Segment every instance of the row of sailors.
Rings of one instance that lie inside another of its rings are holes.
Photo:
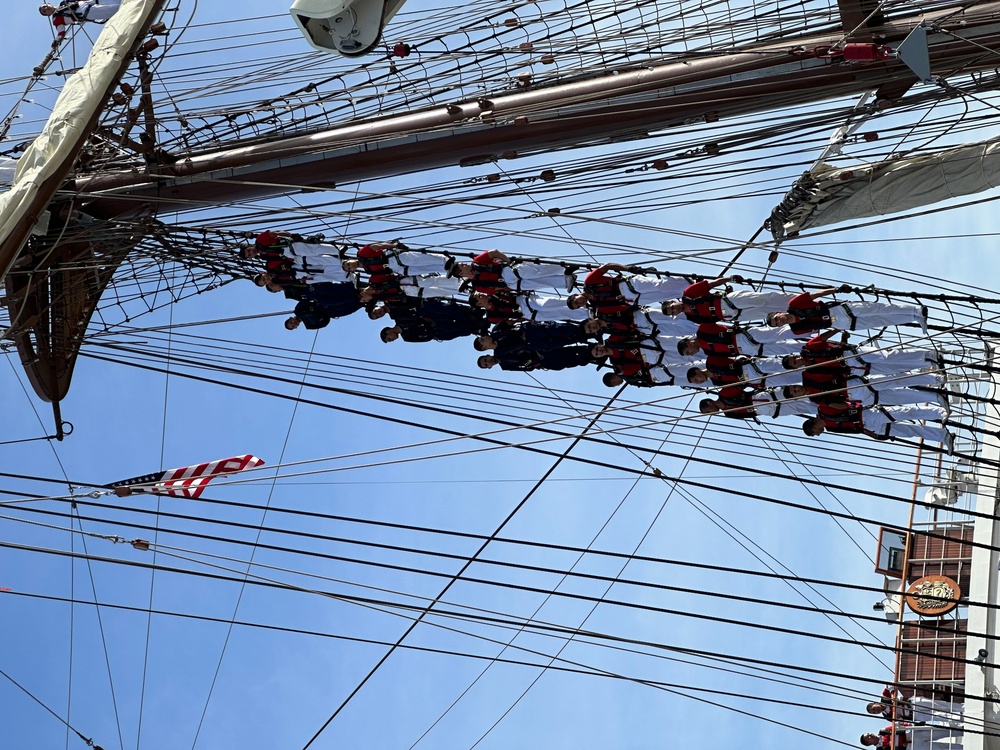
[[[864,433],[877,437],[922,437],[951,444],[947,429],[915,420],[939,422],[947,418],[947,397],[938,393],[938,403],[920,407],[929,397],[909,387],[938,389],[942,381],[937,373],[919,372],[900,380],[898,374],[934,366],[937,354],[924,350],[888,350],[848,346],[846,331],[915,324],[926,332],[926,310],[916,306],[821,299],[834,294],[855,291],[848,287],[828,288],[791,297],[779,292],[734,291],[729,283],[745,283],[739,276],[700,281],[668,275],[647,276],[621,264],[606,263],[586,274],[581,291],[564,298],[539,294],[539,290],[577,287],[576,268],[554,263],[513,260],[496,249],[479,254],[469,264],[450,255],[408,250],[396,242],[365,245],[353,259],[337,247],[265,231],[245,257],[264,256],[268,276],[262,280],[270,288],[301,299],[290,323],[316,315],[326,322],[344,308],[350,313],[366,305],[370,318],[392,317],[394,325],[382,329],[381,340],[430,341],[475,335],[480,367],[512,370],[558,369],[609,362],[614,371],[604,376],[605,385],[670,385],[685,381],[694,386],[721,385],[717,398],[702,400],[700,411],[740,418],[796,414],[809,416],[802,428],[811,436],[826,431]],[[334,311],[329,305],[335,289],[351,302]],[[743,321],[763,318],[767,326],[745,327]],[[841,344],[829,343],[837,331],[845,331]],[[827,329],[802,345],[801,336]],[[471,290],[468,303],[453,299]]]
[[[388,314],[401,311],[395,336],[410,340],[427,340],[427,332],[407,336],[416,309],[426,321],[416,328],[431,328],[431,338],[446,339],[452,335],[434,336],[435,322],[461,318],[469,327],[477,315],[432,300],[460,297],[470,290],[469,304],[484,311],[482,316],[491,325],[519,321],[583,321],[593,317],[603,321],[622,341],[637,340],[641,348],[658,352],[656,364],[678,363],[704,352],[758,356],[787,354],[793,345],[785,340],[834,326],[847,330],[903,324],[925,325],[925,313],[920,307],[863,301],[849,303],[819,299],[849,287],[808,292],[792,297],[776,292],[733,291],[728,283],[744,281],[738,276],[696,282],[684,277],[632,273],[635,269],[607,262],[584,277],[582,291],[565,298],[540,294],[540,289],[577,286],[576,268],[560,264],[511,259],[496,249],[482,253],[467,263],[447,254],[407,250],[397,243],[378,243],[362,247],[355,258],[347,258],[344,248],[270,231],[262,233],[253,247],[243,249],[244,257],[263,256],[266,271],[256,278],[257,283],[301,302],[286,326],[291,328],[303,321],[310,329],[380,301],[388,306]],[[764,318],[773,327],[742,327],[745,321]],[[368,283],[362,287],[358,271],[365,271]],[[723,293],[712,290],[725,285]]]
[[[777,358],[731,358],[710,354],[704,366],[689,366],[684,376],[691,385],[722,385],[715,398],[703,398],[698,407],[703,414],[722,414],[730,418],[755,420],[759,417],[804,416],[803,431],[812,437],[825,431],[868,435],[877,439],[917,438],[944,443],[950,451],[953,438],[944,424],[949,415],[948,396],[936,351],[921,349],[886,350],[848,345],[848,332],[828,331],[798,345],[800,351]],[[610,336],[603,347],[586,341],[601,330],[603,321],[592,319],[583,324],[519,323],[474,341],[478,350],[493,350],[493,354],[479,357],[480,368],[498,365],[507,370],[555,369],[594,363],[607,356],[617,371],[604,375],[604,384],[614,387],[624,382],[621,373],[625,350],[614,347]],[[657,385],[669,385],[679,380],[679,368],[660,365],[649,370],[659,372]],[[831,337],[841,334],[840,343],[830,343]]]
[[[839,332],[829,331],[809,339],[799,353],[782,357],[781,364],[789,374],[800,378],[800,383],[767,388],[767,378],[754,382],[733,380],[722,385],[713,398],[705,398],[698,404],[702,414],[719,414],[736,419],[798,415],[806,417],[801,427],[806,435],[817,436],[826,431],[847,434],[864,434],[877,439],[918,438],[941,443],[952,450],[952,436],[947,428],[950,411],[944,376],[936,352],[922,349],[886,350],[849,346],[846,331],[837,344],[830,341]],[[971,430],[968,425],[954,424]]]
[[[699,409],[704,415],[719,414],[736,419],[794,416],[808,417],[802,426],[807,435],[818,435],[825,431],[868,435],[879,439],[919,437],[951,446],[950,432],[941,424],[949,415],[948,394],[936,351],[920,349],[890,350],[849,346],[845,332],[840,343],[831,344],[829,339],[839,332],[831,331],[796,344],[800,351],[780,358],[732,358],[710,355],[707,361],[687,368],[659,365],[658,386],[679,383],[682,371],[689,385],[721,385],[714,397],[700,400]],[[591,319],[583,323],[543,323],[521,322],[498,328],[475,339],[475,349],[492,353],[481,355],[477,364],[484,369],[498,365],[505,370],[565,369],[569,367],[603,363],[605,357],[616,371],[605,374],[603,380],[608,387],[622,384],[623,356],[629,351],[614,346],[614,337],[608,337],[603,345],[589,340],[600,335],[604,321]]]

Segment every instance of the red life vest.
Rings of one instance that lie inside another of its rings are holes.
[[[608,310],[610,309],[595,309],[595,317],[607,324],[613,335],[623,335],[636,337],[646,337],[639,329],[635,322],[635,313],[638,307],[634,305],[624,309]]]
[[[807,360],[807,362],[814,364],[822,364],[839,360],[843,357],[847,350],[844,346],[827,342],[816,346],[812,345],[813,339],[807,345],[802,347],[801,352],[801,356]]]
[[[856,401],[850,401],[846,410],[834,410],[825,404],[820,404],[818,408],[818,416],[823,422],[826,429],[832,432],[851,434],[864,433],[863,417],[860,402]]]
[[[756,419],[756,413],[752,400],[752,393],[740,387],[727,387],[721,389],[718,394],[718,398],[724,409],[724,416],[737,419]]]
[[[266,249],[261,254],[265,262],[265,267],[268,273],[273,273],[284,268],[291,268],[294,264],[294,260],[286,257],[281,253],[280,249]]]
[[[634,371],[645,365],[640,349],[636,346],[624,346],[611,349],[610,361],[615,369],[620,369]]]
[[[391,272],[384,272],[371,276],[369,286],[373,289],[374,295],[377,299],[388,304],[404,303],[408,299],[401,287],[399,277],[395,274]]]
[[[691,308],[691,312],[685,311],[685,315],[688,320],[699,324],[704,323],[716,322],[723,319],[722,298],[720,294],[708,292],[701,294],[694,294],[690,291],[696,287],[700,290],[707,290],[709,285],[705,282],[699,282],[686,287],[680,301]]]
[[[639,330],[635,324],[634,318],[631,313],[617,313],[608,315],[598,315],[599,319],[606,323],[606,330],[608,330],[610,336],[627,336],[631,334],[639,334]]]
[[[810,401],[819,404],[841,402],[846,399],[846,380],[841,377],[832,378],[814,375],[811,369],[807,369],[802,372],[802,383],[806,390]]]
[[[492,294],[496,291],[509,288],[507,284],[502,280],[503,267],[497,264],[488,264],[472,263],[470,266],[473,273],[471,281],[474,291]]]
[[[367,273],[371,275],[390,273],[391,272],[387,265],[387,259],[383,250],[367,245],[358,250],[357,258]]]
[[[624,381],[630,385],[641,387],[650,387],[655,385],[647,367],[643,366],[635,372],[630,374],[619,372]]]
[[[606,314],[620,314],[627,311],[634,311],[635,305],[621,294],[618,279],[611,279],[605,277],[598,282],[584,285],[584,293],[591,305],[599,315]]]
[[[258,235],[255,240],[255,245],[262,249],[276,245],[282,245],[286,244],[283,236],[266,229]]]
[[[789,323],[792,332],[798,335],[814,331],[827,329],[832,327],[832,318],[830,314],[830,309],[841,304],[837,302],[827,303],[822,301],[814,300],[812,306],[808,308],[802,308],[789,306],[788,312],[798,318],[797,322]]]
[[[828,344],[823,348],[813,348],[803,347],[800,354],[808,361],[806,366],[817,371],[830,371],[834,368],[839,368],[845,374],[856,372],[860,370],[861,374],[866,375],[870,373],[871,366],[856,354],[856,348],[837,344],[833,345]],[[852,364],[848,364],[844,359],[845,355],[852,358]]]
[[[491,323],[495,324],[507,321],[519,320],[523,318],[522,312],[516,296],[510,289],[499,289],[490,296],[490,301],[492,305],[491,309],[487,311],[487,320]]]
[[[738,383],[745,379],[744,366],[744,362],[733,358],[715,355],[709,355],[706,359],[706,369],[710,374],[713,384],[718,385],[724,385]]]
[[[695,337],[699,345],[707,354],[715,354],[734,355],[739,354],[736,334],[733,330],[724,328],[711,323],[700,325]]]
[[[611,359],[613,369],[627,382],[631,384],[639,384],[651,382],[647,366],[644,362],[634,361],[616,361],[614,356]]]

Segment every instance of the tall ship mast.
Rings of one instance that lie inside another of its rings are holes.
[[[5,63],[0,152],[12,186],[0,196],[1,346],[8,360],[0,587],[11,641],[25,646],[0,664],[0,696],[17,746],[515,747],[657,747],[690,743],[849,746],[890,723],[864,710],[889,685],[915,712],[889,732],[925,748],[995,746],[997,430],[994,345],[1000,311],[992,248],[1000,4],[599,2],[421,3],[413,0],[382,15],[380,41],[348,45],[352,58],[318,50],[286,8],[251,0],[239,8],[129,0],[104,25],[80,17],[49,45],[49,19],[25,10],[22,64]],[[910,435],[805,435],[802,417],[731,419],[698,411],[708,392],[688,381],[684,359],[668,387],[601,384],[614,362],[559,371],[483,372],[469,340],[386,343],[360,310],[317,330],[285,330],[295,302],[249,283],[268,266],[251,252],[265,231],[350,258],[379,242],[461,265],[485,253],[563,269],[570,282],[554,299],[582,292],[593,270],[612,262],[629,278],[724,281],[715,291],[789,298],[814,294],[859,312],[879,305],[917,311],[910,321],[850,325],[845,338],[863,357],[926,356],[920,367],[888,376],[932,378],[916,401],[942,412]],[[939,615],[931,605],[953,595],[958,604]]]

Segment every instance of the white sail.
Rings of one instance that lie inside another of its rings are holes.
[[[90,133],[89,123],[102,107],[124,61],[139,34],[142,22],[150,13],[157,0],[124,0],[120,9],[104,26],[85,65],[67,81],[55,104],[47,124],[19,160],[11,188],[0,196],[0,244],[4,244],[38,194],[43,183],[54,175],[72,153],[79,141]],[[2,268],[0,274],[7,272],[8,268]]]
[[[809,228],[892,214],[957,197],[985,191],[1000,184],[1000,141],[992,139],[927,154],[887,160],[859,167],[836,169],[824,164],[803,175],[771,215],[770,230],[777,240]]]

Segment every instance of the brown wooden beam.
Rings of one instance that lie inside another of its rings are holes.
[[[82,177],[72,185],[78,192],[95,194],[97,216],[129,215],[147,201],[177,201],[179,208],[216,201],[229,202],[313,188],[320,189],[347,182],[498,159],[510,152],[547,149],[622,137],[674,126],[712,114],[730,117],[869,91],[914,77],[899,61],[856,64],[814,57],[812,50],[841,42],[843,34],[797,36],[742,52],[659,65],[541,89],[488,97],[489,101],[464,102],[398,115],[385,115],[321,132],[183,158],[171,166],[171,176],[150,176],[128,170]],[[977,4],[965,13],[953,13],[936,21],[975,43],[938,35],[930,46],[932,66],[937,73],[992,65],[981,55],[982,47],[1000,48],[1000,2]],[[922,21],[935,22],[934,14],[915,14],[884,25],[884,44],[899,43]],[[761,51],[785,53],[762,56]],[[115,196],[96,196],[106,190]]]

